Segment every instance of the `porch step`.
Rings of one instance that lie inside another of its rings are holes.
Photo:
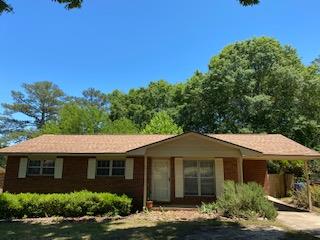
[[[156,206],[155,206],[150,210],[155,211],[198,211],[198,207],[194,205],[166,205],[162,206],[158,205]]]

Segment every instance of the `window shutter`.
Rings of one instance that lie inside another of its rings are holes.
[[[224,172],[223,159],[221,158],[216,158],[215,161],[215,169],[216,187],[216,196],[217,198],[221,196],[223,194],[224,190]]]
[[[94,158],[89,158],[88,161],[87,176],[88,179],[95,179],[96,171],[96,159]]]
[[[134,167],[134,159],[132,158],[127,158],[125,162],[125,179],[133,179]]]
[[[174,162],[175,172],[175,197],[178,198],[183,198],[184,196],[184,187],[183,180],[184,182],[183,169],[183,159],[181,158],[175,158]]]
[[[56,158],[55,162],[54,177],[56,179],[60,179],[62,178],[63,168],[63,158]]]
[[[26,177],[27,169],[28,162],[28,158],[20,158],[19,169],[18,174],[18,178],[24,178]]]

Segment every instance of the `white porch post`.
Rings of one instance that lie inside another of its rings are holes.
[[[243,159],[244,158],[240,157],[237,162],[238,164],[237,163],[238,167],[238,179],[239,183],[243,183]]]
[[[309,172],[308,163],[306,159],[304,162],[305,174],[307,187],[308,203],[309,211],[312,211],[312,203],[311,192],[310,185]]]
[[[143,208],[144,210],[146,206],[147,196],[147,156],[145,152],[144,159],[144,183],[143,198]]]

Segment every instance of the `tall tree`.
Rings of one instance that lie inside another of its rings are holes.
[[[92,106],[95,106],[100,109],[104,110],[108,110],[109,103],[108,99],[108,95],[97,89],[93,88],[89,88],[85,90],[82,93],[83,96],[79,98],[75,98],[75,100],[79,102],[81,104],[88,104]]]
[[[56,85],[51,82],[45,81],[28,84],[25,83],[22,85],[23,91],[12,91],[11,95],[14,103],[3,103],[4,112],[0,117],[0,134],[9,141],[18,141],[29,135],[33,130],[42,128],[46,122],[53,120],[56,118],[60,106],[61,106],[64,95],[63,91]]]
[[[200,71],[196,71],[192,77],[186,81],[186,83],[182,85],[177,85],[175,101],[177,105],[177,109],[178,113],[176,116],[177,122],[184,129],[188,131],[194,131],[207,132],[204,128],[205,124],[204,122],[205,116],[204,107],[205,105],[202,98],[203,94],[203,82],[206,78],[206,74],[201,73]]]
[[[131,120],[123,118],[116,120],[112,122],[109,117],[108,113],[104,110],[94,105],[88,104],[80,104],[77,102],[71,102],[64,105],[61,109],[57,120],[47,123],[43,128],[40,133],[43,134],[134,134],[139,133],[139,129]]]
[[[113,134],[135,134],[139,133],[139,129],[130,119],[122,118],[114,121],[110,124],[106,126],[103,130],[104,133]]]
[[[287,46],[283,46],[274,39],[262,37],[236,43],[226,47],[222,51],[219,55],[213,57],[209,65],[209,71],[206,79],[203,84],[203,94],[202,98],[206,107],[206,122],[207,128],[211,131],[226,132],[240,132],[244,131],[259,132],[281,132],[289,135],[297,115],[297,111],[302,88],[304,67],[297,55],[295,50]]]
[[[316,66],[318,74],[319,72],[320,74],[320,56],[318,57],[312,61],[312,65],[313,64]]]
[[[176,116],[177,112],[176,104],[174,100],[176,87],[163,80],[159,80],[161,81],[152,82],[145,88],[132,89],[126,94],[120,92],[116,90],[109,95],[110,105],[110,116],[112,120],[113,120],[125,117],[131,120],[140,127],[144,127],[150,120],[155,113],[165,110],[172,116]]]
[[[182,128],[177,125],[173,120],[166,112],[162,111],[155,114],[151,120],[145,127],[142,132],[142,133],[149,134],[180,134],[183,132]]]
[[[50,122],[45,125],[41,132],[43,133],[58,134],[94,134],[103,133],[106,128],[111,125],[111,121],[107,113],[100,109],[95,106],[89,105],[80,105],[75,102],[71,102],[64,105],[61,109],[59,113],[58,119]]]

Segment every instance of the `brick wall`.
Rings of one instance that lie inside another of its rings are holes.
[[[103,192],[109,192],[122,194],[124,193],[133,198],[133,203],[136,208],[141,208],[143,196],[143,167],[144,163],[143,158],[136,158],[134,162],[134,180],[127,180],[123,177],[96,177],[96,179],[87,179],[87,166],[88,157],[64,157],[63,168],[63,175],[62,179],[54,179],[53,177],[43,176],[32,176],[21,179],[17,178],[19,166],[20,157],[8,157],[6,174],[4,182],[4,191],[15,193],[26,192],[51,193],[55,192],[56,193],[76,191],[86,189],[90,191]]]
[[[54,179],[53,177],[39,176],[28,177],[21,179],[17,178],[19,166],[20,157],[8,157],[6,173],[4,183],[4,191],[14,192],[12,193],[27,192],[52,193],[53,192],[68,192],[86,189],[90,191],[105,192],[109,192],[122,194],[124,193],[133,198],[133,203],[136,208],[141,208],[143,199],[143,180],[144,158],[135,158],[134,165],[134,180],[125,180],[124,177],[96,177],[96,179],[87,179],[87,161],[89,157],[64,157],[63,172],[63,179]],[[243,164],[244,174],[244,182],[254,181],[260,183],[267,191],[268,187],[266,161],[256,160],[244,160]],[[193,197],[175,198],[175,193],[174,158],[170,158],[171,174],[170,178],[171,196],[171,203],[176,204],[201,204],[201,202],[215,201],[215,197]],[[237,159],[233,158],[224,158],[224,172],[225,180],[231,180],[238,181]],[[152,161],[148,158],[148,192],[151,188],[151,173]]]
[[[269,183],[268,182],[267,166],[267,162],[264,160],[244,160],[243,163],[243,174],[244,182],[256,182],[263,186],[265,192],[268,192]]]
[[[238,172],[237,159],[235,158],[225,158],[223,159],[224,169],[224,179],[227,180],[231,180],[237,182],[238,182]]]

